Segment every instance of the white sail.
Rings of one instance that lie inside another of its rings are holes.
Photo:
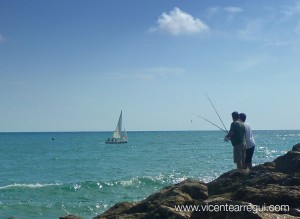
[[[124,141],[128,141],[128,139],[127,134],[125,128],[123,134],[122,138]]]
[[[117,139],[121,138],[122,123],[122,112],[121,110],[121,114],[120,114],[118,122],[115,130],[113,136],[113,138]]]
[[[105,140],[105,143],[110,144],[116,144],[123,143],[127,143],[128,139],[127,134],[124,128],[124,131],[122,131],[122,111],[121,111],[117,125],[113,134],[112,139],[108,138],[106,142]]]

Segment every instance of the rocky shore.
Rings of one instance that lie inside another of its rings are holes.
[[[272,162],[268,162],[254,167],[250,170],[233,170],[223,174],[219,177],[211,182],[207,183],[192,179],[185,180],[177,184],[166,187],[158,192],[151,195],[146,199],[136,203],[126,202],[116,204],[105,212],[92,219],[203,219],[219,219],[224,218],[237,219],[242,218],[249,219],[286,218],[284,219],[300,218],[300,144],[296,144],[292,149],[284,155],[277,158]],[[80,218],[72,215],[60,217],[60,219],[78,219]]]

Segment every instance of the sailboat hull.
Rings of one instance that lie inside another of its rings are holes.
[[[127,143],[127,141],[105,141],[106,144],[120,144]]]
[[[105,142],[107,144],[120,144],[127,143],[128,138],[126,133],[125,128],[123,133],[122,128],[122,111],[121,111],[117,125],[112,137],[112,139],[108,138]]]

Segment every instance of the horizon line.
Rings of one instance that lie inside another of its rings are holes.
[[[60,130],[62,131],[0,131],[0,134],[5,133],[75,133],[94,132],[114,132],[112,131],[99,130],[95,130],[93,131],[89,130],[83,131],[85,130],[71,131],[64,131]],[[207,131],[222,132],[224,131],[219,130],[130,130],[132,131],[126,130],[126,132],[199,132],[203,131],[203,132]],[[252,129],[252,131],[300,131],[300,129]]]

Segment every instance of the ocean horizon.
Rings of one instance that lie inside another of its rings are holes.
[[[43,219],[58,218],[63,215],[72,214],[85,218],[91,218],[103,212],[115,204],[124,201],[139,201],[164,187],[189,178],[197,179],[206,182],[212,181],[223,173],[235,168],[232,158],[232,147],[230,142],[223,142],[224,133],[220,131],[210,130],[206,131],[127,131],[129,143],[120,145],[105,145],[105,140],[112,135],[111,131],[75,131],[53,132],[0,132],[0,165],[1,169],[0,176],[0,218],[7,218],[13,216],[21,219],[28,218],[39,218]],[[290,150],[292,146],[300,142],[300,130],[253,130],[256,146],[253,158],[253,164],[256,165],[270,161]]]

